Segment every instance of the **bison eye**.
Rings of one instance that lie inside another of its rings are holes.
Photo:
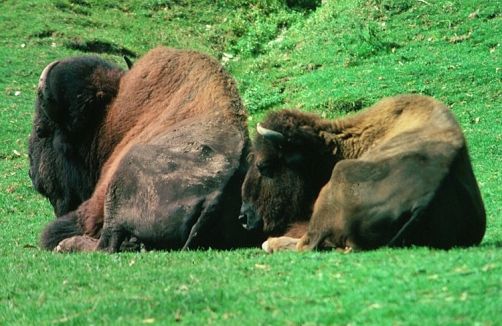
[[[273,177],[277,169],[277,166],[269,162],[258,162],[256,165],[261,175],[267,177]]]

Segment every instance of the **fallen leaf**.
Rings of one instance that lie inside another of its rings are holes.
[[[377,303],[375,303],[370,305],[366,308],[370,310],[374,309],[378,309],[382,307],[381,304]]]
[[[14,183],[5,190],[8,194],[9,192],[9,194],[14,192],[19,184],[18,183]]]
[[[469,272],[469,270],[467,266],[468,265],[463,265],[459,267],[458,267],[453,270],[454,273],[464,273]]]
[[[266,270],[270,269],[270,266],[269,265],[261,264],[255,264],[255,267],[261,269],[266,269]]]
[[[39,249],[38,247],[33,245],[27,244],[26,244],[22,247],[25,249]]]
[[[175,316],[175,320],[176,322],[180,322],[182,318],[181,311],[181,309],[178,309],[176,312]]]
[[[469,33],[465,35],[457,36],[456,34],[452,37],[449,40],[450,43],[459,43],[464,41],[468,39],[471,35],[472,31],[469,31]]]
[[[495,265],[491,263],[489,263],[482,267],[482,271],[485,272],[491,270],[495,268]]]
[[[468,15],[468,19],[470,19],[477,18],[479,13],[479,9],[476,10],[476,11]]]
[[[147,324],[151,324],[155,322],[155,319],[153,318],[147,318],[145,319],[144,320],[143,318],[142,323]]]

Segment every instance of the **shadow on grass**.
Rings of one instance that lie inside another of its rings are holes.
[[[85,52],[96,53],[103,53],[115,55],[126,56],[134,58],[137,58],[137,54],[121,46],[118,46],[114,44],[97,40],[81,41],[75,41],[75,40],[67,43],[64,45],[68,48]]]
[[[498,248],[496,249],[502,248],[502,240],[493,240],[491,241],[483,242],[478,246],[481,248]]]

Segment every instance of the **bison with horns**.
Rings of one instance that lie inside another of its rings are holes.
[[[125,71],[97,57],[89,56],[72,58],[53,62],[45,68],[40,78],[33,130],[29,141],[30,175],[34,188],[50,200],[57,218],[43,230],[41,238],[42,247],[51,250],[93,250],[118,251],[134,239],[148,248],[165,249],[198,248],[226,248],[256,246],[264,240],[260,233],[246,231],[238,221],[241,204],[240,189],[244,178],[249,145],[245,108],[242,104],[234,81],[217,61],[199,52],[179,50],[158,47],[139,59],[129,71]]]
[[[250,159],[251,164],[242,187],[243,204],[240,219],[250,229],[262,229],[271,236],[285,235],[269,239],[261,246],[268,252],[281,249],[309,250],[327,248],[370,250],[385,246],[423,246],[445,249],[479,244],[484,235],[486,224],[485,209],[472,168],[464,136],[451,111],[441,103],[431,98],[417,95],[404,95],[382,100],[364,112],[338,120],[325,120],[311,114],[285,110],[270,113],[258,127]]]

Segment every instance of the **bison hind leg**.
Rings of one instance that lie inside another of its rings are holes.
[[[41,248],[48,250],[52,250],[56,248],[62,240],[75,236],[84,234],[83,230],[79,226],[78,221],[78,217],[75,211],[63,216],[58,218],[53,221],[42,231],[41,238]]]

